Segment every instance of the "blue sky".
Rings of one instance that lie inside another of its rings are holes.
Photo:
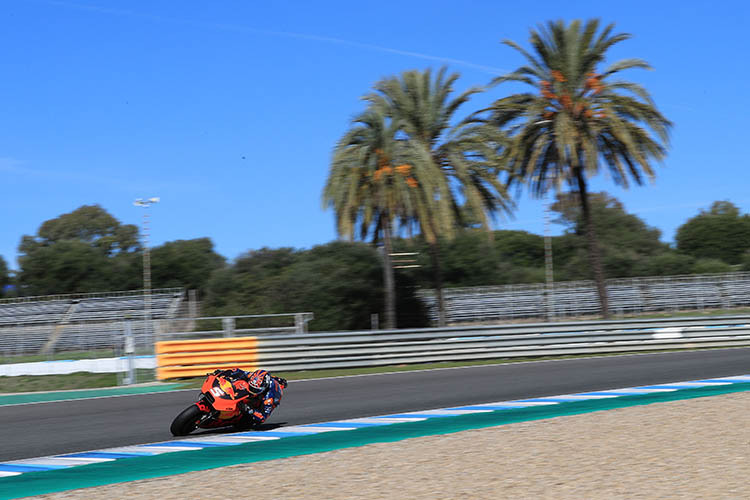
[[[499,42],[507,37],[526,46],[529,28],[548,20],[598,17],[634,37],[611,50],[612,59],[640,56],[653,64],[655,71],[631,71],[624,76],[648,87],[661,111],[675,123],[669,155],[653,184],[624,191],[614,187],[604,175],[594,180],[592,190],[608,190],[649,224],[661,229],[663,241],[672,241],[677,226],[715,200],[727,199],[750,212],[748,161],[744,150],[749,73],[747,28],[750,9],[745,2],[611,2],[389,1],[362,3],[343,1],[308,1],[260,2],[249,0],[194,1],[28,0],[3,3],[0,62],[3,77],[0,83],[0,176],[3,186],[0,209],[4,215],[0,252],[14,269],[21,235],[35,233],[42,222],[86,204],[99,204],[124,223],[140,224],[142,210],[131,205],[134,198],[159,196],[163,201],[152,209],[152,243],[209,236],[218,252],[231,259],[252,248],[289,246],[304,248],[336,239],[332,212],[321,207],[321,192],[327,176],[332,147],[362,106],[360,99],[380,77],[444,64],[461,73],[457,90],[488,83],[492,78],[523,63],[519,54]],[[514,218],[499,221],[498,228],[543,232],[542,202],[521,196]],[[477,97],[462,110],[466,115],[513,89],[500,86]]]

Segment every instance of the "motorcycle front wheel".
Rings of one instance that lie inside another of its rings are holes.
[[[204,413],[194,404],[184,410],[175,418],[170,427],[170,430],[173,436],[184,436],[189,434],[197,428],[203,417]]]

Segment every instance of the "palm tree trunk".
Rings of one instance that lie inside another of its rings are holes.
[[[599,247],[597,241],[589,203],[586,182],[582,169],[579,167],[575,169],[575,173],[578,183],[580,200],[582,209],[590,262],[593,268],[595,281],[600,304],[602,317],[606,320],[610,318],[608,299],[605,280],[601,260]]]
[[[393,329],[397,328],[396,319],[396,298],[394,272],[391,257],[392,252],[390,215],[386,212],[383,223],[384,245],[383,265],[385,294],[385,325],[386,329]]]
[[[432,264],[433,284],[435,289],[438,308],[438,327],[444,327],[446,324],[446,315],[443,291],[442,269],[441,264],[439,242],[436,241],[432,243],[429,243],[429,247]]]

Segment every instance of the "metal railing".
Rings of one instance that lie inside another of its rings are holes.
[[[153,354],[154,341],[197,338],[230,337],[245,335],[269,335],[283,333],[303,333],[307,331],[307,323],[313,319],[313,312],[279,314],[226,316],[189,318],[177,318],[169,316],[174,309],[172,304],[164,301],[155,303],[162,306],[153,310],[152,328],[146,328],[141,307],[129,311],[98,311],[94,315],[77,311],[62,319],[56,318],[57,322],[36,324],[23,322],[0,324],[0,362],[13,362],[17,356],[39,355],[50,356],[73,352],[73,357],[106,357],[123,350],[128,328],[136,354]],[[81,314],[82,319],[75,319]]]
[[[205,317],[186,319],[176,319],[171,321],[169,329],[163,328],[159,333],[158,337],[162,340],[191,339],[217,337],[234,337],[246,335],[268,335],[276,333],[305,333],[308,329],[307,325],[314,317],[313,312],[300,312],[296,313],[286,313]]]
[[[571,282],[556,282],[550,290],[544,284],[528,284],[444,289],[447,322],[455,324],[467,322],[543,318],[565,318],[598,315],[600,310],[594,281],[575,281]],[[734,273],[617,279],[606,280],[611,313],[619,316],[665,311],[721,309],[750,306],[750,273],[745,272]],[[438,313],[434,290],[420,290],[417,294],[427,307],[429,316],[434,325],[437,321]]]
[[[241,365],[247,368],[260,367],[279,371],[367,367],[384,365],[582,354],[612,353],[750,345],[750,316],[727,316],[708,318],[612,321],[594,321],[495,326],[480,326],[351,332],[292,334],[279,334],[263,337],[248,337],[253,343],[252,353],[244,346],[247,357],[245,366],[237,358],[226,364],[219,355],[213,362],[203,360],[201,365],[192,365],[190,369],[206,370]],[[193,355],[200,354],[200,349],[193,349]],[[224,351],[225,356],[232,351]]]
[[[78,299],[101,298],[132,296],[139,296],[145,294],[145,290],[128,290],[126,291],[95,292],[49,295],[39,296],[26,296],[0,299],[0,304],[24,303],[31,302],[61,301],[69,301]],[[171,288],[160,288],[151,290],[151,293],[158,294],[183,294],[185,289],[173,287]]]

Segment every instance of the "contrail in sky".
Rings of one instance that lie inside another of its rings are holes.
[[[115,15],[133,17],[157,21],[175,23],[200,27],[255,34],[315,41],[349,46],[369,50],[462,66],[497,76],[509,72],[500,68],[475,63],[460,59],[444,57],[349,40],[333,37],[302,33],[259,29],[235,24],[213,23],[205,23],[175,18],[171,18],[106,7],[55,0],[42,0],[43,4]]]

